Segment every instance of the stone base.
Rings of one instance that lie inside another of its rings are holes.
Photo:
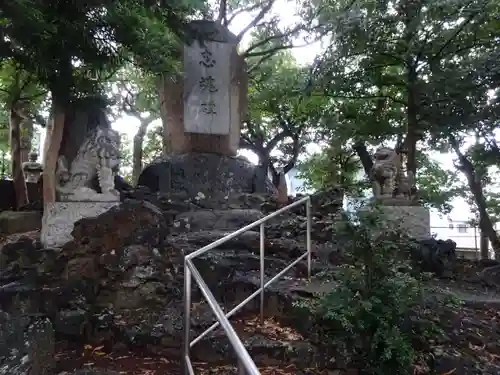
[[[154,161],[141,172],[137,185],[148,187],[152,192],[171,193],[182,193],[191,198],[196,198],[201,192],[204,197],[204,202],[235,194],[248,193],[261,193],[276,194],[276,189],[267,176],[261,176],[257,166],[236,157],[230,157],[212,153],[186,153],[188,154],[164,156]]]
[[[430,216],[430,212],[427,208],[420,206],[406,206],[401,205],[397,206],[378,206],[384,216],[384,220],[387,222],[389,227],[397,228],[410,237],[418,240],[422,240],[431,238]]]
[[[17,233],[27,232],[41,229],[41,212],[37,211],[4,211],[0,213],[0,234],[7,235]]]
[[[54,203],[46,203],[42,220],[41,241],[44,247],[59,247],[74,239],[71,235],[75,222],[83,218],[92,217],[96,217],[112,208],[121,202],[56,202]]]

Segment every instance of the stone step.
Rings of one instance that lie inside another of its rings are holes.
[[[253,209],[228,209],[224,210],[200,210],[185,212],[176,216],[174,223],[174,230],[178,227],[181,231],[184,227],[188,231],[212,230],[227,231],[234,231],[246,226],[264,217],[263,213],[259,210]]]
[[[224,250],[222,251],[215,251],[209,252],[193,260],[193,262],[205,281],[211,289],[218,288],[223,283],[234,276],[236,272],[251,273],[251,272],[260,271],[260,255],[245,251]],[[292,261],[269,256],[264,258],[264,269],[267,276],[272,277],[287,267]],[[305,260],[292,268],[288,273],[288,275],[301,278],[307,276],[307,266]]]
[[[290,316],[291,311],[294,311],[293,303],[306,298],[315,298],[316,294],[321,293],[336,286],[335,282],[327,283],[313,277],[310,281],[305,278],[301,278],[285,275],[266,288],[264,294],[264,301],[265,313],[267,316],[286,317]],[[260,287],[260,273],[255,271],[249,272],[242,272],[236,271],[231,279],[221,281],[218,288],[212,288],[211,291],[219,303],[225,307],[228,311],[245,299]],[[260,307],[260,299],[258,296],[248,304],[244,311],[251,312],[259,311]],[[266,282],[275,274],[266,276]]]
[[[293,364],[301,368],[314,367],[320,359],[320,353],[291,327],[284,325],[276,319],[267,317],[262,324],[258,315],[241,313],[230,319],[233,326],[251,356],[259,366],[286,366]],[[148,354],[159,356],[173,360],[182,358],[183,326],[182,313],[177,309],[172,308],[162,317],[153,324],[142,322],[142,326],[136,325],[134,340],[131,340],[129,348],[147,348]],[[191,353],[191,361],[214,365],[231,365],[237,362],[235,354],[223,330],[219,326],[193,346]],[[214,316],[207,304],[193,305],[191,324],[192,339],[203,332],[215,322]],[[132,321],[128,318],[123,317],[130,334],[133,329],[130,325]],[[107,350],[111,350],[110,346],[103,344]],[[147,335],[147,324],[151,329]]]
[[[220,231],[200,231],[181,234],[171,238],[170,242],[175,243],[176,246],[183,250],[185,254],[190,253],[214,242],[230,234],[232,232]],[[287,259],[294,260],[306,251],[305,244],[302,244],[292,239],[282,238],[280,239],[265,239],[265,255],[276,257],[282,259]],[[236,237],[217,247],[218,250],[244,250],[259,253],[260,245],[260,235],[258,232],[248,231]]]
[[[297,333],[293,328],[281,325],[278,321],[272,318],[266,318],[262,324],[258,315],[240,315],[239,317],[230,319],[233,327],[256,364],[266,366],[295,363],[303,367],[310,367],[314,365],[317,354],[316,350],[312,345],[305,341],[303,336]],[[195,344],[192,349],[191,360],[213,364],[233,364],[237,362],[237,358],[223,330],[219,327]],[[194,331],[201,331],[200,327],[194,326]]]

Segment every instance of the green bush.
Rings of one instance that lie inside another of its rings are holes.
[[[336,354],[342,356],[346,365],[360,369],[361,374],[379,375],[396,374],[400,375],[411,374],[415,353],[412,343],[413,324],[410,318],[415,308],[422,303],[424,288],[418,273],[411,272],[411,264],[409,257],[401,256],[402,249],[408,248],[409,244],[400,233],[387,227],[378,212],[358,216],[342,224],[344,233],[351,239],[345,250],[345,255],[349,260],[331,276],[338,282],[338,286],[315,302],[302,307],[312,311],[316,321],[316,327],[321,327],[321,340],[336,349]]]

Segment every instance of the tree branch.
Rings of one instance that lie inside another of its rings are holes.
[[[252,50],[254,50],[260,47],[265,45],[270,42],[277,39],[281,39],[291,35],[292,34],[302,29],[302,25],[297,25],[296,27],[284,33],[281,33],[270,36],[252,45],[244,52],[243,52],[242,56],[246,57],[255,56],[259,56],[259,54],[250,54]],[[306,44],[307,45],[311,43]]]
[[[357,153],[361,162],[366,175],[370,176],[373,165],[372,157],[370,155],[367,149],[366,145],[364,141],[357,141],[353,146],[353,150]]]
[[[228,22],[227,21],[227,0],[221,0],[218,18],[217,17],[217,22],[227,26]]]
[[[282,129],[279,133],[275,135],[265,147],[266,152],[269,152],[275,148],[279,142],[283,141],[286,137],[291,136],[292,136],[289,130],[287,129]]]
[[[401,100],[396,99],[389,95],[378,95],[358,96],[358,97],[346,95],[330,95],[326,94],[329,98],[338,99],[362,100],[373,99],[389,99],[395,103],[398,103],[402,105],[406,106],[409,105],[405,102]],[[319,95],[321,94],[316,94]]]
[[[471,23],[475,16],[479,14],[479,11],[472,13],[471,14],[458,28],[453,34],[441,47],[436,54],[432,57],[431,57],[430,61],[434,61],[438,59],[441,54],[452,42],[465,28],[467,25]]]
[[[249,68],[246,71],[247,75],[249,76],[264,62],[269,59],[273,57],[273,54],[269,54],[260,58],[258,61]]]
[[[262,5],[262,3],[258,3],[251,6],[246,7],[238,10],[231,14],[231,16],[227,22],[226,26],[227,26],[239,15],[248,12],[250,12],[258,8]]]
[[[293,141],[294,143],[292,151],[292,156],[288,163],[285,166],[283,170],[285,174],[289,172],[295,165],[297,161],[299,152],[300,150],[299,137],[293,137]]]
[[[252,28],[267,14],[274,4],[276,0],[269,0],[269,2],[265,5],[254,19],[238,34],[236,38],[237,42],[240,42],[246,33]]]

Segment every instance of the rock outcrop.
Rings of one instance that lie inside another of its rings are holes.
[[[0,375],[53,375],[55,365],[54,354],[54,336],[51,322],[45,317],[32,317],[25,315],[11,315],[4,312],[0,311]]]
[[[183,256],[223,237],[227,234],[259,219],[279,206],[273,197],[247,192],[233,193],[228,196],[196,194],[192,197],[187,191],[153,192],[144,187],[123,191],[123,202],[98,217],[83,219],[75,224],[72,234],[74,239],[60,248],[43,249],[36,232],[10,237],[0,245],[0,309],[7,317],[28,316],[31,320],[17,330],[25,332],[32,323],[42,327],[47,336],[34,336],[33,340],[45,341],[51,331],[59,338],[69,339],[73,342],[89,343],[111,349],[118,347],[139,347],[152,353],[170,358],[180,358],[183,335]],[[195,265],[217,299],[228,308],[232,308],[253,293],[260,285],[259,226],[193,260]],[[335,267],[343,262],[344,239],[339,235],[338,221],[341,216],[341,192],[331,190],[312,197],[313,243],[313,274]],[[307,224],[305,206],[301,205],[265,224],[265,276],[269,280],[306,251],[306,232]],[[303,262],[298,264],[281,280],[265,291],[265,313],[301,325],[306,321],[292,314],[294,301],[315,295],[315,283],[306,283],[307,265]],[[270,342],[267,338],[246,335],[242,337],[252,355],[273,357],[300,362],[306,367],[314,364],[320,352],[309,345]],[[193,358],[203,361],[227,360],[228,342],[224,334],[217,332],[210,338],[205,338],[193,348]],[[192,323],[193,335],[201,332],[213,324],[214,316],[197,289],[193,287],[193,310]],[[430,259],[449,253],[441,244],[429,243],[423,244]],[[242,314],[258,311],[258,299],[244,308]],[[9,362],[9,371],[22,364],[20,357]],[[0,374],[7,357],[1,351]],[[36,375],[28,372],[7,372],[16,375]],[[295,353],[288,352],[293,345]],[[326,288],[336,287],[330,283]]]

